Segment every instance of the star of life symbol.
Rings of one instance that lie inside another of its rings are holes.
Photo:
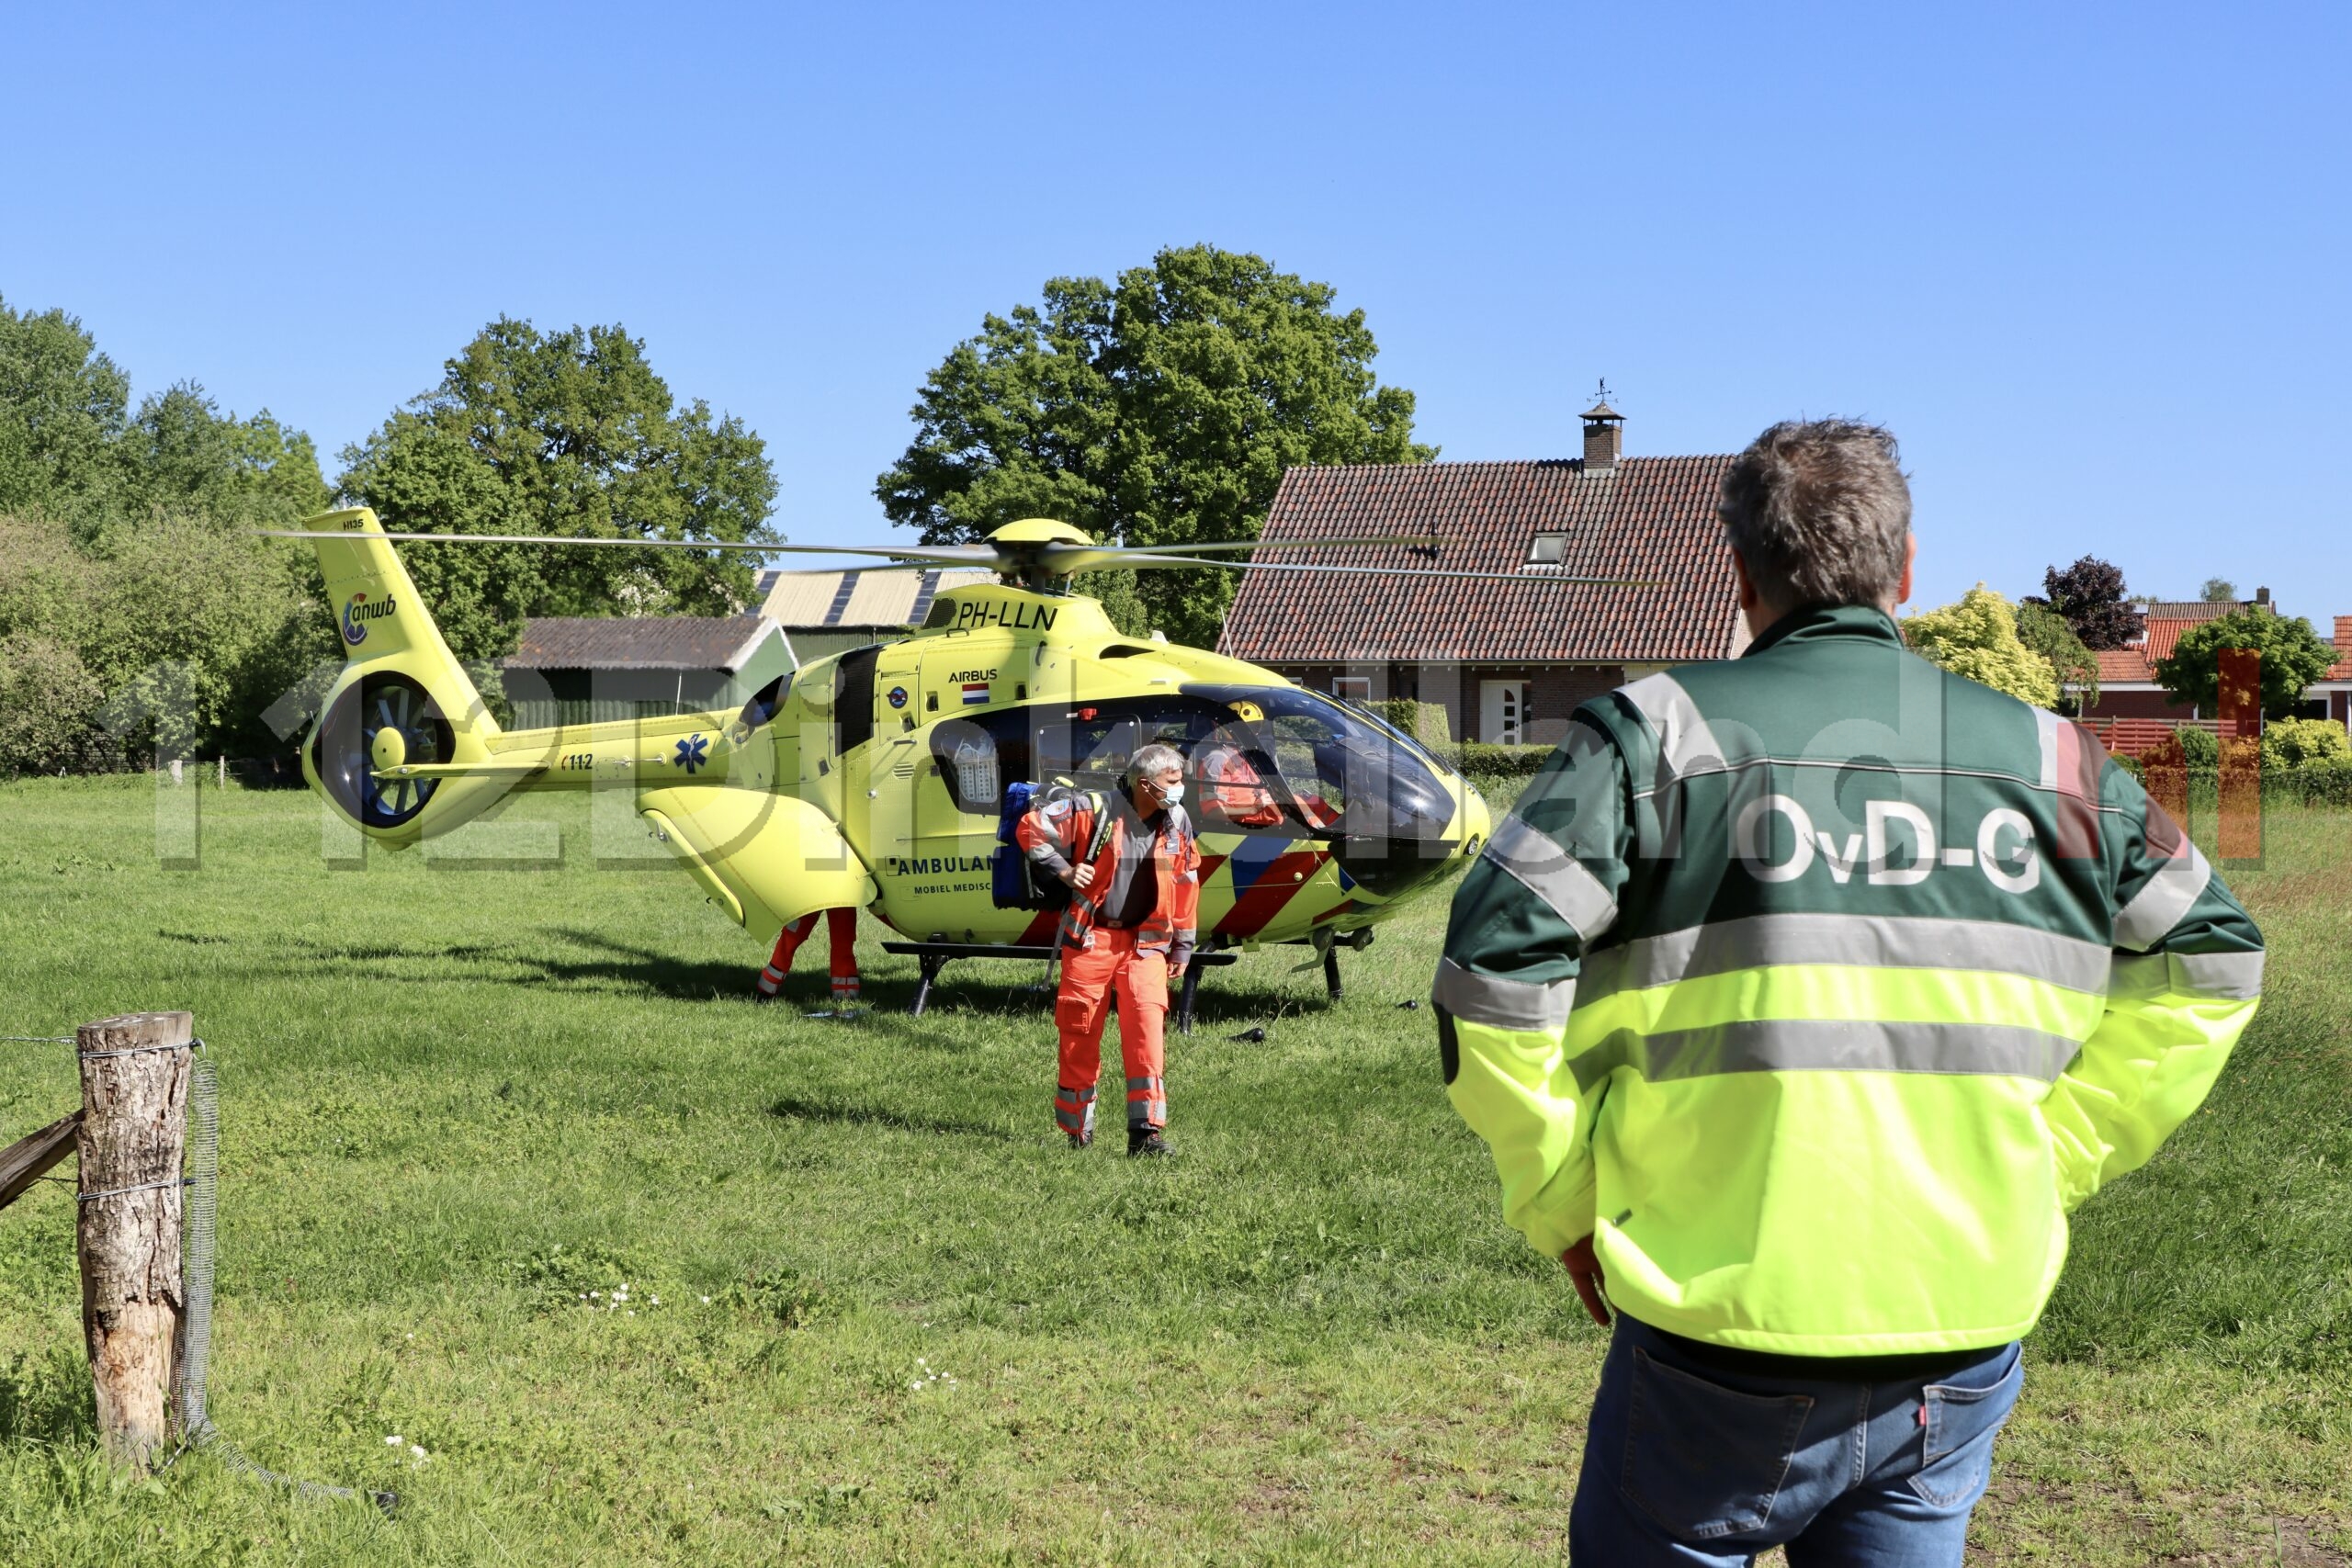
[[[708,743],[707,738],[697,734],[689,739],[676,741],[676,763],[685,769],[691,775],[708,760],[705,755]]]

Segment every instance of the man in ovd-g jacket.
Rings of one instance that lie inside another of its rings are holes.
[[[1720,503],[1752,643],[1739,659],[1653,674],[1588,704],[1458,890],[1433,996],[1451,1101],[1494,1151],[1506,1221],[1566,1265],[1597,1320],[1617,1309],[1569,1523],[1573,1561],[1597,1568],[1741,1563],[1781,1543],[1792,1565],[1960,1564],[1970,1512],[1987,1484],[1993,1441],[2021,1388],[2020,1349],[2063,1267],[2071,1210],[2139,1164],[2203,1100],[2258,1002],[2261,934],[2194,846],[2082,728],[1914,657],[1891,615],[1910,592],[1910,494],[1885,431],[1834,420],[1771,427],[1728,470]]]

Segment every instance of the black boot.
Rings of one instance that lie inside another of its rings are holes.
[[[1159,1129],[1151,1127],[1129,1128],[1127,1151],[1129,1157],[1154,1157],[1166,1156],[1171,1152]]]

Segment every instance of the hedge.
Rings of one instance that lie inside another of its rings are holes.
[[[1432,749],[1448,748],[1451,744],[1450,728],[1446,711],[1442,705],[1396,697],[1374,702],[1367,705],[1397,730]]]
[[[2333,759],[2287,769],[2264,769],[2260,775],[2260,791],[2266,802],[2291,802],[2312,806],[2352,806],[2352,759]],[[2218,796],[2221,770],[2211,766],[2188,768],[2188,784],[2192,795],[2201,800]],[[2147,769],[2142,758],[2120,755],[2114,760],[2136,779],[2146,784]]]

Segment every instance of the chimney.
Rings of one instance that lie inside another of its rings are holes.
[[[2335,632],[2333,642],[2340,660],[2352,658],[2352,615],[2339,615],[2334,617]]]
[[[1622,455],[1622,427],[1623,417],[1601,400],[1583,414],[1583,459],[1586,471],[1613,471]]]
[[[2255,604],[2267,608],[2271,604],[2271,598],[2270,590],[2267,587],[2258,587],[2255,598]]]

